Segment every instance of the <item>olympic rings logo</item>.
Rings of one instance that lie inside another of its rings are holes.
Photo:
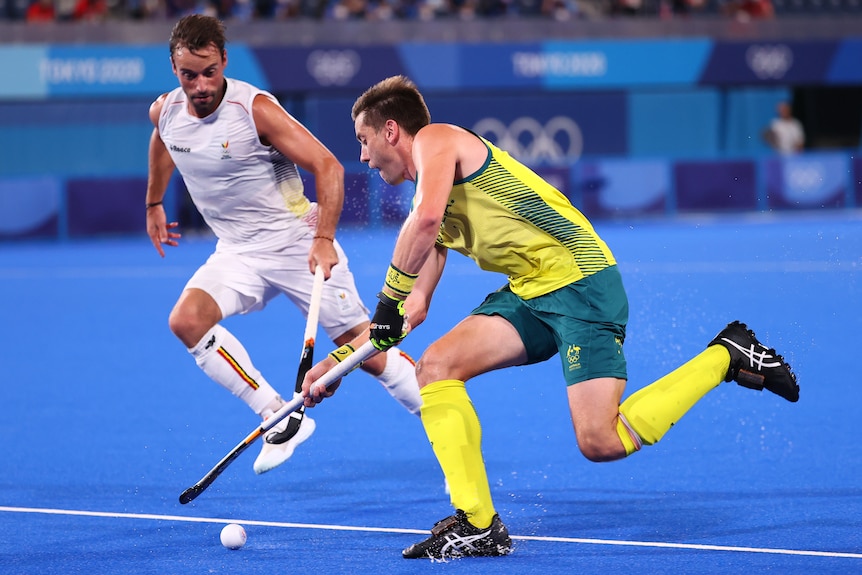
[[[747,63],[750,68],[758,78],[765,80],[782,78],[793,65],[793,52],[788,46],[784,45],[762,46],[764,45],[752,45],[747,49],[745,57]]]
[[[793,188],[810,191],[817,189],[822,186],[824,178],[821,165],[810,163],[808,164],[801,164],[789,166],[786,173],[789,186]]]
[[[575,121],[565,116],[555,116],[544,124],[531,117],[519,117],[508,125],[496,118],[484,118],[475,123],[472,130],[508,152],[518,160],[527,163],[575,161],[580,157],[583,149],[583,138],[581,130]]]
[[[309,73],[321,86],[342,86],[348,84],[361,68],[361,58],[355,50],[314,50],[309,54],[306,65]]]

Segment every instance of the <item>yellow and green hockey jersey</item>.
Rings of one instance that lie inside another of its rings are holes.
[[[563,194],[531,170],[485,139],[480,137],[489,150],[487,161],[476,173],[454,183],[437,240],[438,244],[455,250],[473,259],[482,269],[505,274],[514,293],[527,300],[545,294],[616,264],[612,253],[585,216],[571,204]]]

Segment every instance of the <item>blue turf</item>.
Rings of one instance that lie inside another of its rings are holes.
[[[799,375],[802,392],[798,405],[727,383],[705,397],[662,441],[623,462],[589,464],[576,450],[557,361],[485,375],[467,385],[483,423],[486,462],[497,507],[516,539],[512,557],[435,563],[402,561],[399,550],[422,536],[387,529],[424,530],[450,512],[440,473],[418,420],[398,407],[372,379],[359,373],[350,376],[333,399],[311,412],[319,429],[286,466],[260,477],[251,471],[255,445],[193,503],[182,507],[176,499],[257,424],[253,414],[203,375],[167,327],[167,315],[185,281],[213,247],[207,239],[188,240],[161,261],[145,237],[81,242],[0,244],[0,318],[3,328],[0,433],[4,440],[0,486],[0,570],[3,574],[344,573],[490,573],[513,574],[638,572],[647,573],[848,573],[862,570],[862,465],[858,456],[859,376],[853,367],[862,325],[862,225],[847,215],[606,223],[597,226],[618,257],[630,297],[631,317],[626,345],[631,393],[697,353],[731,319],[747,321],[763,341],[783,352]],[[277,300],[265,311],[225,322],[246,345],[259,368],[283,390],[293,384],[304,320],[286,301]],[[415,356],[505,279],[483,272],[453,253],[428,321],[403,344]],[[395,231],[347,230],[340,235],[363,295],[372,302],[390,256]],[[220,519],[246,522],[250,542],[241,551],[227,551],[219,545]],[[654,547],[652,543],[732,547],[740,550]],[[852,554],[848,557],[787,554],[780,549]],[[382,528],[382,532],[338,530],[334,527]],[[108,516],[71,515],[76,511],[103,513]],[[321,340],[318,353],[331,349]]]

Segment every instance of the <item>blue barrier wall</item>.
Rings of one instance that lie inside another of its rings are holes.
[[[428,91],[456,91],[507,90],[524,91],[629,90],[641,88],[711,86],[841,85],[862,84],[862,35],[854,38],[810,41],[722,41],[705,38],[677,38],[634,40],[577,40],[516,43],[402,43],[391,45],[250,46],[240,43],[229,44],[231,73],[274,92],[329,92],[336,90],[355,92],[391,74],[407,74]],[[0,85],[0,99],[79,97],[146,97],[173,84],[165,45],[4,45],[0,44],[0,75],[17,79]]]
[[[397,222],[409,206],[410,187],[391,189],[357,163],[358,152],[349,115],[353,99],[369,85],[390,74],[409,73],[424,91],[435,121],[455,122],[488,137],[548,177],[590,216],[600,218],[688,212],[857,208],[860,204],[860,165],[853,149],[784,159],[772,156],[759,135],[793,83],[862,84],[862,39],[806,42],[730,42],[701,39],[620,41],[536,42],[509,44],[407,44],[376,46],[253,47],[229,44],[229,74],[271,89],[348,167],[348,202],[344,225]],[[0,74],[17,80],[0,84],[0,207],[0,237],[79,237],[102,233],[141,233],[149,124],[146,111],[154,96],[175,87],[164,46],[81,45],[0,45]],[[169,191],[169,208],[178,214],[185,208],[182,183],[178,180]]]
[[[560,166],[538,166],[534,169],[561,190],[589,217],[596,219],[662,216],[698,213],[729,213],[862,208],[862,159],[844,152],[800,154],[796,156],[706,160],[601,158],[583,159],[575,164]],[[0,239],[21,238],[79,238],[105,234],[143,233],[146,176],[80,177],[32,176],[0,179]],[[341,223],[345,226],[397,225],[408,212],[412,194],[412,184],[390,187],[375,174],[354,162],[347,164],[345,207]],[[164,199],[169,218],[174,219],[186,208],[186,197],[180,178],[175,178]],[[313,199],[313,180],[305,179]]]

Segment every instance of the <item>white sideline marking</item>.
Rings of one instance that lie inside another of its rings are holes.
[[[0,512],[37,513],[55,515],[64,515],[115,518],[143,519],[197,523],[239,523],[245,525],[291,528],[322,529],[327,530],[423,534],[428,534],[430,531],[390,528],[359,527],[319,524],[297,523],[232,519],[225,518],[166,515],[134,513],[88,511],[41,508],[7,507],[0,505]]]
[[[33,508],[0,506],[0,512],[79,516],[115,518],[142,519],[196,523],[237,523],[248,525],[287,528],[316,529],[326,530],[408,534],[429,534],[428,530],[367,527],[319,524],[232,519],[134,513],[106,512],[41,508]],[[595,539],[545,536],[525,536],[511,535],[512,539],[533,541],[640,547],[751,553],[840,558],[862,559],[862,553],[829,552],[821,551],[695,544]]]

